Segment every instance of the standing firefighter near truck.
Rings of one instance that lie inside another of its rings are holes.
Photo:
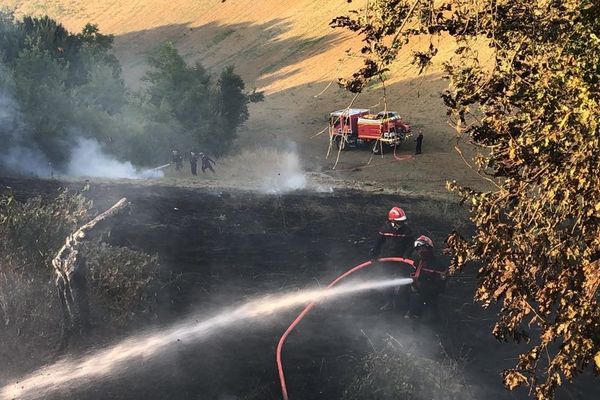
[[[413,281],[410,292],[410,304],[408,312],[405,314],[405,318],[420,318],[425,311],[430,311],[433,320],[439,319],[438,302],[438,297],[444,291],[446,283],[446,268],[442,266],[442,262],[435,256],[433,242],[429,237],[422,235],[414,243],[415,252],[417,256],[414,265],[416,269],[413,275]]]
[[[374,246],[370,252],[371,258],[396,257],[407,258],[411,254],[415,238],[410,228],[407,224],[407,218],[403,209],[399,207],[393,207],[388,213],[388,220],[380,229]],[[409,289],[405,286],[390,288],[386,293],[386,301],[380,309],[384,311],[392,309],[396,309],[405,310],[409,304]],[[412,270],[408,264],[390,263],[382,263],[385,272],[391,279],[398,278],[409,278]]]

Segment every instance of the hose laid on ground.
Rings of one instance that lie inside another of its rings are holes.
[[[393,156],[396,161],[403,161],[407,160],[414,159],[414,156],[409,154],[410,155],[397,156],[396,151],[396,150],[398,146],[394,146]]]
[[[279,340],[276,350],[276,360],[279,376],[283,399],[288,400],[288,396],[286,383],[281,356],[283,345],[285,341],[291,332],[310,311],[316,306],[316,302],[310,302],[299,314],[286,330]],[[334,286],[343,279],[360,270],[373,264],[373,261],[367,261],[356,266],[345,272],[330,283],[326,288],[328,289]],[[414,264],[413,260],[396,257],[387,257],[385,258],[379,258],[377,262],[397,262],[411,265],[414,269]]]

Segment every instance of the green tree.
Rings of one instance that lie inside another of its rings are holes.
[[[334,19],[332,26],[348,28],[363,37],[364,66],[342,84],[351,91],[361,91],[371,79],[381,79],[412,36],[429,35],[427,45],[413,53],[415,64],[423,71],[437,53],[435,35],[455,37],[457,45],[454,58],[444,66],[451,85],[442,96],[460,137],[466,137],[482,150],[475,159],[474,168],[495,189],[484,191],[449,183],[470,206],[476,234],[467,241],[454,233],[448,240],[455,267],[459,268],[469,261],[481,262],[476,298],[486,306],[499,301],[502,306],[493,334],[500,340],[528,341],[529,346],[514,368],[504,372],[505,385],[511,389],[520,385],[530,385],[539,399],[552,398],[556,387],[566,380],[570,381],[591,363],[600,373],[600,310],[598,306],[600,279],[600,60],[600,2],[589,0],[484,0],[475,2],[458,0],[376,0],[365,10]],[[483,40],[491,48],[492,56],[489,61],[480,59],[478,48]]]
[[[49,53],[52,58],[66,62],[74,60],[78,55],[80,49],[81,43],[79,39],[76,35],[72,35],[57,21],[46,16],[39,18],[27,16],[17,25],[22,32],[24,42],[22,46],[25,48],[30,48],[34,46]]]
[[[82,136],[94,138],[117,157],[130,159],[139,165],[152,165],[164,158],[170,148],[201,149],[219,155],[227,151],[235,140],[239,126],[248,118],[247,103],[262,100],[262,93],[246,93],[244,81],[230,67],[223,71],[218,81],[214,82],[209,72],[200,64],[188,65],[169,42],[158,48],[148,56],[149,69],[145,77],[146,87],[139,93],[129,93],[124,83],[120,64],[112,52],[114,36],[102,34],[96,25],[87,24],[80,33],[70,33],[58,22],[48,17],[28,17],[18,20],[11,14],[0,13],[0,100],[9,99],[14,109],[11,120],[19,120],[19,129],[15,129],[16,123],[0,124],[0,138],[9,145],[0,149],[3,156],[9,154],[11,147],[35,149],[34,153],[42,155],[43,166],[49,159],[58,170],[68,162],[74,138]]]
[[[17,26],[13,23],[14,17],[12,14],[0,11],[0,63],[6,63],[16,58],[20,47],[21,36]]]
[[[118,61],[111,52],[113,37],[101,34],[95,25],[87,24],[80,34],[71,34],[61,24],[47,17],[38,18],[26,17],[19,21],[10,14],[2,13],[0,17],[0,87],[3,96],[7,96],[18,105],[18,116],[13,116],[22,122],[20,129],[15,130],[13,126],[0,126],[0,133],[8,144],[2,151],[10,151],[10,146],[33,148],[40,152],[58,168],[68,161],[72,136],[91,136],[102,142],[121,130],[118,126],[122,118],[119,114],[128,100]]]
[[[237,136],[237,128],[248,119],[248,102],[262,100],[262,94],[254,92],[249,94],[245,92],[245,85],[241,77],[235,74],[233,66],[228,67],[223,70],[217,83],[213,84],[211,74],[199,63],[189,66],[171,43],[167,43],[154,50],[147,59],[150,69],[143,78],[147,83],[146,96],[153,109],[159,111],[156,118],[152,118],[155,122],[165,116],[165,111],[173,116],[183,128],[184,132],[172,131],[171,147],[205,148],[215,154],[221,154],[227,151]]]
[[[68,158],[68,147],[59,143],[65,141],[67,133],[66,127],[71,119],[72,107],[66,88],[66,83],[68,72],[63,65],[59,64],[47,51],[36,47],[32,47],[22,51],[14,64],[14,69],[16,88],[16,94],[24,121],[27,127],[24,131],[19,133],[23,135],[22,142],[30,141],[29,145],[35,146],[45,150],[45,154],[55,165],[59,165]]]
[[[218,83],[218,92],[220,100],[218,110],[219,114],[223,117],[225,124],[228,129],[234,129],[243,123],[248,119],[249,115],[247,106],[249,101],[248,97],[245,92],[245,83],[239,75],[235,74],[233,66],[227,66],[221,73]]]

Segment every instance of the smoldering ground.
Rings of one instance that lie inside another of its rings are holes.
[[[315,289],[276,296],[268,296],[220,311],[210,318],[194,317],[176,325],[152,333],[134,336],[109,347],[95,351],[79,359],[66,359],[37,371],[13,384],[0,389],[0,399],[31,399],[46,398],[58,392],[71,392],[82,384],[86,386],[116,375],[121,375],[140,360],[149,362],[169,349],[175,343],[181,341],[191,343],[202,341],[211,336],[240,323],[248,323],[255,319],[266,318],[285,310],[313,301],[322,301],[367,290],[381,289],[398,285],[409,285],[413,279],[397,279],[391,280],[346,283],[335,288],[327,289]]]
[[[92,185],[86,193],[100,209],[110,206],[124,194],[132,203],[131,214],[115,225],[108,240],[111,245],[124,245],[159,254],[162,267],[175,278],[161,291],[159,316],[139,327],[141,332],[150,325],[166,326],[199,309],[209,313],[247,298],[310,286],[323,286],[352,266],[364,261],[372,240],[390,204],[401,203],[410,211],[411,224],[417,230],[427,227],[442,236],[450,224],[443,214],[432,220],[426,207],[417,207],[413,198],[353,191],[317,194],[303,191],[273,196],[250,191],[219,190],[113,182]],[[250,400],[279,398],[280,394],[274,358],[274,348],[280,336],[300,310],[296,309],[273,318],[269,323],[241,324],[196,346],[177,341],[173,350],[155,364],[137,360],[121,378],[95,386],[84,386],[82,392],[68,394],[74,399],[119,399],[128,398],[163,399],[232,398]],[[438,353],[433,332],[425,335],[413,324],[406,326],[402,315],[378,312],[381,298],[374,293],[348,297],[331,304],[317,307],[294,331],[284,346],[283,359],[291,399],[341,398],[374,348],[378,355],[388,354],[382,344],[387,332],[420,358],[415,361],[429,367],[438,365],[420,361],[429,354]],[[479,372],[477,384],[490,385],[489,398],[511,398],[503,389],[498,373],[512,355],[495,343],[476,306],[467,307],[472,298],[473,277],[468,284],[453,280],[442,303],[442,313],[450,322],[432,330],[440,335],[446,349],[473,348],[475,362],[468,363],[469,372]],[[38,194],[54,192],[60,184],[80,188],[82,183],[45,180],[1,179],[0,184],[12,187],[16,193]],[[86,346],[72,349],[75,355],[109,340],[111,327],[98,327],[99,332],[110,331],[105,336],[87,338]],[[413,359],[399,355],[396,359],[409,366]],[[36,367],[50,362],[39,355]],[[426,349],[428,354],[416,353],[415,349]],[[429,338],[420,345],[423,336]]]
[[[322,192],[329,192],[333,190],[331,185],[317,180],[305,171],[305,165],[293,143],[283,147],[265,146],[253,146],[237,148],[228,155],[216,161],[215,174],[209,170],[203,171],[199,168],[198,177],[191,176],[189,164],[185,165],[182,171],[177,172],[172,169],[167,170],[167,177],[176,179],[179,184],[192,186],[201,185],[211,185],[217,187],[230,187],[253,191],[270,195],[276,195],[300,190]]]

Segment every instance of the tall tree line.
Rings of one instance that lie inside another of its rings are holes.
[[[207,150],[218,155],[228,151],[237,135],[238,128],[248,119],[248,102],[262,100],[262,94],[246,92],[244,81],[234,72],[233,66],[225,68],[216,78],[200,64],[188,65],[171,43],[159,45],[147,58],[148,68],[142,88],[136,91],[129,90],[124,82],[120,63],[112,52],[114,36],[101,33],[96,25],[88,24],[78,33],[71,33],[58,22],[48,17],[25,17],[19,20],[9,13],[0,13],[0,101],[4,110],[0,115],[0,134],[3,144],[0,154],[0,161],[20,149],[16,156],[40,158],[59,169],[68,162],[73,140],[77,137],[94,138],[110,153],[119,158],[130,160],[139,165],[151,165],[163,161],[171,148]]]

